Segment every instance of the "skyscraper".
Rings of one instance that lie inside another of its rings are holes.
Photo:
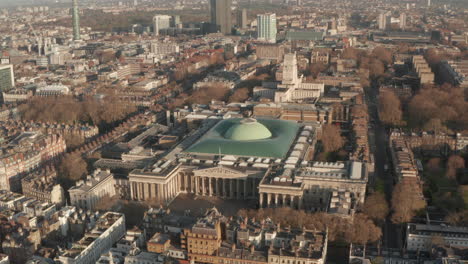
[[[14,80],[13,65],[0,65],[0,92],[8,91],[9,90],[13,88],[15,84]]]
[[[162,29],[166,29],[170,27],[171,21],[171,16],[165,15],[155,15],[153,18],[153,31],[155,36],[159,35],[159,31]]]
[[[272,43],[275,43],[276,41],[277,28],[276,25],[276,15],[273,13],[269,13],[265,14],[261,14],[257,15],[257,39],[260,40]]]
[[[217,25],[217,27],[219,27],[220,32],[224,34],[231,34],[232,26],[231,10],[232,0],[210,0],[210,9],[211,23]]]
[[[76,40],[80,40],[80,36],[79,13],[78,4],[78,0],[73,0],[72,21],[73,19],[73,39]]]
[[[247,9],[243,8],[243,9],[237,11],[237,23],[238,27],[242,29],[247,28]]]
[[[390,26],[391,22],[391,17],[389,12],[383,12],[379,14],[378,19],[378,28],[381,30],[385,30]]]
[[[402,30],[406,29],[406,19],[407,21],[406,13],[401,13],[400,16],[399,20],[400,29],[404,29]]]

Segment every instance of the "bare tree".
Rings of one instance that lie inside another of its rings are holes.
[[[389,207],[384,195],[382,193],[378,192],[374,192],[366,198],[365,202],[362,209],[363,213],[375,221],[382,221],[385,219],[389,212]]]
[[[392,195],[392,209],[393,213],[391,218],[393,223],[400,224],[409,222],[415,216],[417,211],[425,207],[425,201],[420,198],[422,197],[416,197],[415,191],[410,187],[410,183],[402,180],[395,185]]]
[[[233,94],[231,94],[228,100],[228,102],[245,102],[249,97],[249,89],[247,88],[239,88],[235,90]]]
[[[381,238],[382,233],[381,229],[374,224],[366,215],[358,213],[353,218],[350,228],[345,231],[346,232],[347,242],[358,244],[365,245],[370,242],[374,242]]]
[[[341,132],[339,126],[334,125],[330,124],[327,124],[323,126],[322,130],[322,134],[321,138],[324,149],[327,152],[333,152],[338,150],[342,148],[344,144],[344,140],[342,136],[341,137]]]
[[[376,58],[386,65],[388,65],[392,63],[393,61],[393,55],[391,51],[383,47],[379,47],[381,46],[374,48],[374,50],[372,52],[372,56]]]
[[[446,176],[451,179],[456,179],[457,172],[460,168],[461,169],[465,168],[465,161],[461,156],[455,155],[451,155],[448,160],[447,163],[447,167]]]
[[[60,164],[58,168],[59,176],[65,186],[69,186],[73,185],[76,181],[81,179],[86,176],[88,172],[87,169],[87,165],[83,158],[78,154],[67,154]]]
[[[402,116],[401,103],[399,99],[394,92],[389,91],[385,91],[380,94],[379,99],[379,112],[380,118],[384,123],[388,125],[395,126],[400,125],[402,121]]]
[[[309,68],[308,70],[311,76],[315,79],[319,74],[327,69],[327,65],[326,65],[322,63],[312,63]]]

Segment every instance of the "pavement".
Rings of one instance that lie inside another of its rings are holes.
[[[223,199],[216,197],[202,196],[198,196],[191,194],[180,194],[170,203],[169,207],[172,211],[182,213],[188,210],[195,215],[202,216],[206,211],[208,209],[215,207],[225,216],[233,216],[237,214],[238,210],[243,209],[255,209],[258,201],[254,200],[237,200]]]

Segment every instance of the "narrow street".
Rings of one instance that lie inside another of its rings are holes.
[[[385,168],[385,164],[389,165],[390,158],[387,151],[388,143],[388,136],[384,126],[379,119],[377,104],[378,104],[378,91],[375,86],[367,95],[368,99],[368,107],[370,120],[375,122],[371,122],[375,142],[373,148],[375,160],[375,177],[374,182],[376,183],[380,180],[384,185],[385,196],[390,205],[393,188],[393,176],[390,170],[386,173]],[[382,238],[383,247],[390,248],[400,248],[400,242],[401,240],[399,234],[400,230],[399,227],[391,223],[390,215],[388,216],[383,227],[383,240]]]

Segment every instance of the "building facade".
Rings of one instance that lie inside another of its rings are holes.
[[[435,238],[440,238],[441,241],[437,241],[437,243],[443,243],[437,246],[445,246],[465,248],[468,247],[468,228],[464,227],[457,227],[437,225],[425,224],[420,224],[408,223],[406,231],[406,249],[409,251],[423,251],[430,252],[431,248],[436,245]]]
[[[123,214],[111,212],[107,212],[98,219],[94,228],[88,232],[78,241],[72,244],[71,248],[67,249],[60,253],[57,259],[60,263],[69,264],[94,263],[99,259],[102,253],[107,251],[119,240],[125,235],[125,217]]]
[[[231,10],[232,0],[210,0],[210,12],[211,24],[216,25],[221,33],[228,35],[231,35],[232,25]]]
[[[155,15],[153,18],[153,29],[154,35],[159,35],[159,31],[162,29],[166,29],[170,27],[171,21],[171,16],[167,15]]]
[[[115,182],[113,174],[108,171],[102,171],[98,168],[93,174],[88,176],[86,180],[82,180],[77,182],[76,186],[69,189],[70,197],[71,204],[80,208],[88,209],[93,210],[96,204],[102,197],[107,196],[111,197],[115,195]]]
[[[13,69],[13,65],[0,65],[0,90],[1,92],[5,92],[10,90],[15,86],[15,82]]]
[[[276,14],[272,13],[274,14],[261,14],[257,15],[257,39],[263,41],[271,43],[275,43],[276,41],[277,28],[276,23]]]

